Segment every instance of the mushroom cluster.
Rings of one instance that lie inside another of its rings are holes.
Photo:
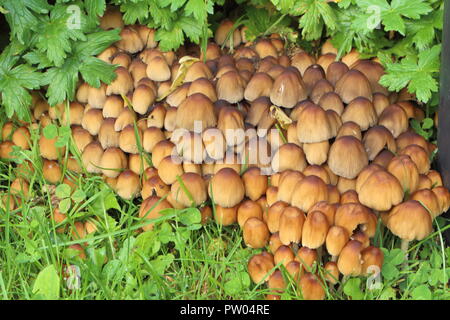
[[[268,250],[254,256],[248,261],[248,272],[255,283],[265,282],[274,293],[284,290],[286,282],[281,270],[282,264],[298,285],[305,299],[324,299],[324,286],[337,284],[340,276],[368,275],[383,264],[383,252],[371,244],[379,219],[402,241],[405,250],[409,241],[423,239],[432,232],[432,220],[450,208],[450,196],[438,172],[430,169],[430,156],[436,147],[409,128],[409,119],[423,120],[424,114],[406,90],[392,94],[378,83],[384,71],[377,59],[363,60],[355,49],[339,60],[331,41],[326,41],[317,57],[299,48],[288,50],[278,34],[248,43],[243,29],[234,29],[232,21],[223,21],[203,53],[196,45],[185,45],[175,52],[164,52],[158,49],[154,30],[142,25],[124,26],[119,11],[109,10],[102,19],[101,28],[121,28],[121,39],[98,56],[102,61],[118,65],[114,82],[95,88],[82,81],[76,92],[76,101],[51,107],[36,94],[33,103],[33,119],[42,128],[53,122],[70,125],[74,144],[80,156],[54,144],[55,140],[41,136],[38,142],[43,162],[42,172],[49,184],[70,183],[62,168],[81,174],[85,172],[101,174],[108,185],[124,199],[143,198],[138,216],[155,220],[167,208],[199,207],[204,221],[211,219],[224,226],[237,223],[242,229],[244,242],[248,247]],[[9,158],[13,147],[30,148],[30,133],[25,124],[17,129],[11,122],[3,126],[0,157]],[[13,184],[18,188],[27,188],[26,179],[21,178]],[[89,227],[81,223],[78,233],[84,235]],[[61,215],[55,214],[53,219],[64,219]],[[142,229],[149,230],[154,226],[149,224]]]

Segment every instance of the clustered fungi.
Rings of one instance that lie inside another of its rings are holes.
[[[81,162],[72,154],[62,163],[66,149],[42,135],[38,142],[43,162],[42,172],[49,184],[63,183],[73,185],[69,177],[63,175],[62,166],[75,173],[98,173],[123,199],[143,198],[138,216],[148,219],[158,218],[162,210],[170,208],[200,207],[203,223],[212,218],[223,227],[237,223],[242,229],[244,242],[248,247],[267,250],[253,256],[248,263],[249,274],[255,283],[265,282],[273,292],[268,298],[277,298],[286,287],[281,265],[298,285],[304,299],[324,299],[326,286],[334,286],[342,276],[368,275],[383,264],[383,252],[371,244],[379,220],[401,240],[405,250],[409,241],[424,239],[432,230],[432,220],[450,208],[450,192],[443,186],[439,173],[430,169],[430,155],[436,147],[408,127],[409,119],[423,120],[424,114],[407,92],[391,93],[377,82],[385,71],[376,59],[363,60],[355,50],[337,61],[335,48],[327,40],[317,58],[298,48],[288,52],[282,39],[276,34],[252,43],[245,40],[244,30],[234,29],[231,21],[223,21],[203,54],[197,46],[187,45],[174,52],[161,52],[154,38],[154,30],[140,25],[124,26],[118,11],[107,11],[101,22],[101,28],[122,28],[121,40],[97,56],[104,61],[120,66],[116,69],[117,78],[110,84],[94,88],[85,83],[79,83],[75,101],[51,107],[37,93],[33,97],[33,120],[42,128],[53,122],[70,125],[74,142],[81,156]],[[10,121],[3,126],[0,158],[10,158],[13,146],[30,149],[30,132],[25,123],[17,128]],[[277,127],[280,134],[257,137],[264,142],[257,147],[269,149],[270,162],[245,163],[245,158],[257,153],[249,142],[257,136],[229,137],[226,130],[266,130]],[[16,206],[16,194],[28,194],[28,183],[25,174],[12,182],[10,198],[3,199],[12,208]],[[76,239],[95,231],[95,223],[77,221],[73,234]],[[273,105],[288,119],[282,126],[273,112]],[[57,224],[67,217],[56,209],[52,217]],[[189,133],[180,137],[172,134],[180,127]],[[201,122],[202,132],[195,132],[195,121]],[[35,169],[26,161],[18,169]],[[191,145],[200,146],[201,152],[192,152]],[[224,157],[229,149],[233,150],[231,159]],[[149,230],[154,226],[149,224],[142,229]]]

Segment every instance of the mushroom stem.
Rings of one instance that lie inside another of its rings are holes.
[[[406,268],[408,259],[408,253],[409,241],[405,239],[402,239],[401,244],[401,249],[404,253],[404,260],[403,267]]]
[[[345,284],[348,280],[351,277],[348,275],[344,275],[339,285],[338,292],[339,294],[343,292],[343,289]]]
[[[336,255],[332,255],[331,257],[331,261],[334,262],[336,262],[338,258],[338,256]]]
[[[321,246],[317,248],[317,253],[319,263],[322,259],[323,251],[322,246]]]

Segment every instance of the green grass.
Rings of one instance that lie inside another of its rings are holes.
[[[0,209],[0,298],[5,299],[31,299],[48,298],[71,299],[263,299],[269,292],[265,285],[253,285],[246,271],[248,258],[260,251],[246,248],[242,240],[242,233],[238,226],[222,228],[212,221],[204,226],[200,224],[200,212],[196,209],[170,210],[161,218],[157,219],[155,227],[152,231],[140,232],[141,227],[147,223],[138,217],[140,199],[125,201],[118,198],[98,175],[72,175],[78,187],[76,196],[68,194],[64,187],[48,187],[44,180],[40,169],[41,163],[37,149],[37,133],[32,132],[33,148],[28,151],[16,151],[16,161],[30,160],[35,166],[35,172],[28,175],[31,193],[27,200],[20,194],[21,204],[15,211],[5,208]],[[380,280],[380,287],[370,290],[365,277],[351,278],[343,284],[327,288],[327,299],[450,299],[448,284],[450,273],[450,248],[446,247],[442,238],[442,231],[450,226],[446,220],[439,218],[434,223],[435,233],[425,240],[411,244],[407,265],[403,267],[403,255],[399,249],[399,240],[389,233],[381,224],[373,241],[376,245],[384,248],[385,260]],[[16,177],[15,164],[3,161],[0,166],[0,186],[2,195],[9,195],[11,191],[10,184]],[[96,219],[98,231],[78,241],[69,235],[75,222]],[[62,274],[63,267],[68,265],[78,265],[81,275],[80,287],[76,290],[70,290]],[[56,225],[50,217],[53,207],[69,197],[73,200],[67,214],[68,218],[60,225]],[[301,295],[285,271],[284,274],[289,285],[282,299],[301,299]],[[86,259],[80,259],[77,251],[68,247],[75,244],[86,246]],[[56,228],[67,227],[65,234],[57,233]]]

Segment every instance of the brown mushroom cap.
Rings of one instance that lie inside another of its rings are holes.
[[[259,72],[254,74],[248,83],[245,89],[244,94],[244,98],[248,101],[253,101],[260,97],[269,97],[272,88],[273,82],[272,78],[266,73]]]
[[[408,118],[404,110],[400,106],[396,105],[390,105],[383,110],[379,117],[378,124],[383,126],[387,128],[392,134],[396,138],[402,133],[408,129]]]
[[[118,195],[124,199],[130,200],[138,195],[141,190],[139,175],[138,175],[130,170],[125,170],[118,176],[117,181],[116,187],[115,189]]]
[[[367,131],[364,136],[363,141],[364,146],[366,151],[368,155],[369,160],[372,160],[386,147],[389,151],[394,152],[397,150],[395,141],[390,131],[383,126],[374,126]]]
[[[244,184],[245,190],[245,195],[252,200],[255,201],[263,196],[266,192],[268,185],[268,178],[266,175],[262,175],[260,169],[256,167],[249,168],[243,175],[242,178]]]
[[[372,89],[372,92],[376,93],[377,92],[385,94],[388,94],[388,90],[379,83],[380,78],[384,75],[385,71],[382,65],[372,60],[361,60],[351,67],[353,70],[357,70],[364,74],[368,80]]]
[[[187,96],[190,96],[196,93],[200,93],[204,95],[209,98],[212,102],[216,102],[217,101],[217,97],[216,90],[211,81],[206,78],[198,78],[189,85]]]
[[[405,155],[409,156],[414,163],[415,163],[420,174],[427,174],[430,168],[430,162],[428,154],[428,152],[420,146],[419,146],[415,144],[411,144],[413,145],[409,145],[402,149],[397,153],[400,155]]]
[[[100,162],[100,168],[103,174],[107,177],[113,178],[117,178],[122,170],[127,167],[127,158],[121,149],[113,147],[114,148],[109,148],[104,151],[101,157]]]
[[[147,112],[150,107],[154,102],[156,98],[155,92],[150,88],[144,84],[140,84],[142,85],[137,86],[133,93],[132,102],[133,109],[138,113],[144,115],[142,114],[148,113]]]
[[[418,190],[411,194],[410,199],[411,200],[415,200],[420,202],[428,211],[432,218],[433,219],[442,213],[439,201],[435,193],[429,189],[421,189],[423,190]]]
[[[185,77],[184,81],[187,82],[192,82],[198,79],[202,78],[211,79],[212,75],[211,71],[208,66],[204,63],[200,61],[197,61],[192,64],[187,71]]]
[[[151,196],[144,200],[140,206],[139,215],[140,218],[148,219],[149,220],[156,219],[162,216],[162,210],[173,208],[167,200],[160,198],[156,196]],[[155,223],[151,223],[142,227],[144,231],[152,230]]]
[[[242,41],[240,32],[238,28],[233,29],[233,27],[234,23],[232,21],[228,20],[223,20],[217,29],[215,33],[215,42],[220,46],[224,46],[228,48],[233,47],[238,47],[241,42]],[[233,31],[230,37],[229,33],[233,30]]]
[[[303,143],[312,143],[321,142],[329,139],[333,137],[334,133],[328,117],[325,111],[321,107],[313,105],[308,105],[301,111],[298,118],[296,127],[298,140]]]
[[[294,191],[292,195],[292,205],[306,212],[308,212],[313,205],[320,201],[328,200],[328,189],[326,184],[321,179],[316,176],[312,175],[313,176],[308,176],[299,181],[295,187]]]
[[[244,184],[242,180],[238,174],[233,169],[229,168],[222,168],[212,177],[208,190],[209,195],[214,202],[221,206],[226,208],[233,207],[240,203],[244,197],[245,193],[245,189]]]
[[[301,172],[297,171],[290,170],[286,170],[281,174],[278,185],[277,200],[286,202],[287,203],[291,203],[294,190],[298,182],[302,180],[304,176]]]
[[[288,204],[282,201],[278,201],[270,205],[270,206],[267,213],[267,217],[266,222],[271,233],[274,233],[279,231],[280,223],[280,219],[282,214],[284,210],[288,205]],[[281,239],[280,242],[281,244]]]
[[[368,246],[370,247],[365,248],[361,253],[363,263],[362,268],[362,273],[366,275],[375,274],[379,274],[381,271],[382,266],[384,262],[384,255],[382,250],[373,246]]]
[[[245,200],[238,206],[237,215],[237,220],[240,227],[242,228],[245,223],[249,218],[253,218],[254,217],[263,220],[263,213],[262,209],[260,205],[254,201],[250,200]]]
[[[336,226],[331,226],[326,236],[326,248],[329,254],[333,256],[339,256],[339,255],[341,251],[350,239],[350,236],[348,232],[344,227]]]
[[[311,249],[307,247],[301,247],[297,252],[297,254],[294,261],[298,261],[302,266],[304,270],[308,271],[312,271],[312,270],[314,263],[317,263],[318,259],[318,255],[316,250],[315,249]]]
[[[228,208],[223,207],[217,204],[215,204],[214,218],[217,224],[224,226],[228,226],[237,222],[237,210],[238,206],[236,206]]]
[[[228,71],[220,77],[217,82],[216,87],[217,95],[218,99],[222,99],[230,103],[236,103],[244,99],[245,82],[237,72],[233,71]]]
[[[344,63],[339,61],[336,61],[331,63],[328,67],[326,71],[326,79],[334,86],[336,86],[336,84],[349,70],[348,66]]]
[[[162,82],[165,81],[170,80],[171,76],[171,70],[166,60],[164,57],[156,55],[148,61],[146,71],[148,78],[154,81]]]
[[[106,91],[106,95],[114,95],[112,94],[121,95],[126,95],[133,90],[134,87],[133,80],[128,70],[124,67],[120,66],[115,71],[116,77],[107,87]]]
[[[432,220],[431,216],[428,212],[418,201],[413,200],[409,200],[396,206],[390,211],[387,222],[387,226],[391,232],[402,239],[409,241],[416,240],[422,240],[432,232]]]
[[[347,277],[348,275],[357,276],[362,273],[362,261],[361,252],[363,248],[362,244],[358,241],[354,240],[350,240],[344,247],[340,253],[337,264],[340,272]]]
[[[120,34],[121,38],[122,39],[115,44],[119,49],[126,51],[130,53],[136,53],[140,51],[144,48],[144,43],[137,32],[133,28],[129,27],[124,27],[126,28],[123,28]]]
[[[274,268],[274,262],[264,254],[258,254],[251,257],[248,262],[247,267],[250,276],[253,282],[257,284],[263,281],[268,281],[270,275],[270,271]]]
[[[439,204],[441,214],[442,213],[447,212],[450,206],[450,193],[448,189],[442,186],[437,186],[439,187],[435,187],[431,190],[436,194]]]
[[[354,203],[348,203],[340,206],[337,208],[335,216],[335,225],[340,226],[346,229],[349,234],[352,234],[358,227],[363,231],[367,230],[368,226],[370,222],[370,210],[366,207],[360,204]]]
[[[292,69],[288,68],[278,76],[276,78],[273,84],[272,89],[270,93],[270,99],[272,103],[278,106],[289,108],[293,108],[298,102],[303,100],[307,98],[307,93],[305,85],[297,73]]]
[[[335,88],[335,92],[340,95],[341,98],[344,103],[349,103],[356,98],[361,97],[367,98],[368,100],[372,101],[372,90],[370,84],[368,80],[364,75],[364,74],[357,70],[350,70],[342,76],[336,83]]]
[[[282,172],[288,170],[292,170],[303,171],[307,165],[304,152],[300,147],[292,143],[287,143],[280,146],[273,157],[271,165],[274,172]]]
[[[355,179],[361,171],[368,163],[368,157],[361,142],[356,138],[352,136],[344,136],[335,140],[330,149],[327,163],[333,173],[340,176],[349,179]]]
[[[306,69],[302,75],[302,79],[305,85],[308,95],[311,95],[311,92],[314,87],[318,81],[325,78],[325,73],[323,69],[320,65],[317,64],[313,64]]]
[[[340,128],[337,134],[336,138],[339,138],[345,136],[353,136],[359,140],[362,140],[362,135],[360,126],[354,122],[350,121],[348,122],[344,122]]]
[[[314,249],[318,248],[324,244],[329,229],[329,225],[327,217],[322,212],[318,211],[313,211],[308,213],[307,217],[303,225],[302,236],[302,245],[309,248]]]
[[[410,145],[417,145],[421,147],[426,151],[428,150],[428,142],[420,135],[410,130],[399,135],[396,140],[396,144],[399,151],[405,148]]]
[[[302,211],[297,208],[289,206],[284,209],[281,214],[279,222],[279,237],[282,244],[287,245],[291,243],[299,243],[302,238],[302,230],[305,220],[305,215]]]
[[[261,220],[257,218],[253,217],[248,219],[245,223],[243,227],[243,238],[245,243],[248,247],[256,249],[265,247],[268,243],[270,235],[269,231],[266,224]]]
[[[325,277],[326,281],[333,285],[335,285],[338,281],[339,283],[339,270],[336,262],[330,261],[324,265]]]
[[[302,52],[297,53],[292,57],[291,61],[291,65],[294,67],[303,75],[303,74],[309,66],[315,63],[315,59],[305,51],[300,51]]]
[[[377,117],[371,101],[366,98],[362,97],[357,97],[350,102],[345,108],[341,116],[343,122],[352,121],[359,125],[362,132],[373,126],[377,121]]]
[[[403,188],[396,178],[384,170],[379,170],[374,172],[363,182],[359,185],[359,176],[357,181],[359,200],[362,204],[368,206],[368,207],[378,211],[386,211],[398,204],[403,200]]]
[[[304,169],[303,173],[305,176],[309,176],[313,175],[318,177],[327,184],[331,183],[328,171],[323,167],[318,165],[310,165]]]
[[[181,175],[179,179],[172,184],[170,193],[171,199],[175,201],[185,207],[198,206],[202,203],[207,200],[206,184],[202,177],[196,173],[188,172]],[[160,170],[158,167],[158,172]],[[163,162],[162,160],[160,164]]]
[[[328,140],[323,141],[315,143],[304,143],[303,145],[303,149],[305,153],[308,163],[316,165],[321,165],[327,161],[329,149],[330,145]]]
[[[335,111],[338,115],[341,115],[344,110],[344,106],[342,101],[338,94],[334,92],[325,92],[320,98],[318,102],[315,102],[325,110],[331,110]]]
[[[419,182],[419,172],[415,163],[411,159],[408,155],[403,155],[401,156],[397,156],[392,159],[387,166],[387,171],[397,178],[402,186],[404,191],[411,193],[417,190]]]
[[[299,283],[302,294],[304,300],[324,300],[326,295],[325,291],[321,282],[317,276],[311,273],[306,273],[301,276]]]
[[[309,212],[318,211],[322,212],[326,217],[329,225],[331,226],[334,225],[334,219],[337,206],[333,204],[326,201],[320,201],[310,208]]]
[[[175,120],[177,128],[184,128],[193,132],[194,128],[195,121],[199,121],[201,123],[203,130],[210,127],[215,127],[217,120],[212,102],[204,95],[200,93],[196,93],[186,98],[184,102],[180,104],[177,110],[176,115],[176,120]]]
[[[182,160],[176,156],[170,155],[163,158],[160,162],[158,166],[158,174],[163,182],[169,185],[174,184],[177,180],[177,176],[182,176],[184,172],[182,164]]]

